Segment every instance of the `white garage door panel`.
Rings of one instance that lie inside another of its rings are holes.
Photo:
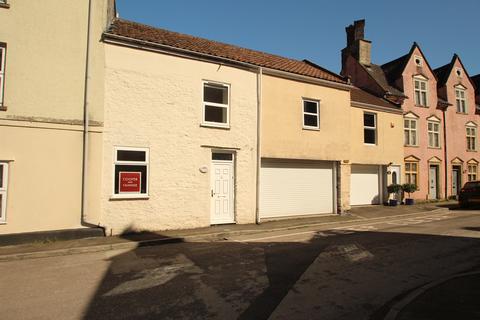
[[[365,165],[352,165],[351,170],[351,181],[350,204],[353,205],[359,205],[378,204],[380,203],[379,188],[379,166]]]
[[[333,168],[332,163],[324,162],[307,163],[291,162],[263,162],[261,170],[260,201],[260,217],[265,218],[293,216],[328,213],[333,213]]]

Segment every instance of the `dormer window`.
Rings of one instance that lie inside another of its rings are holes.
[[[414,61],[416,66],[421,67],[423,64],[423,59],[419,56],[414,56]]]
[[[455,72],[458,77],[461,77],[462,75],[462,69],[460,68],[456,68]]]
[[[427,107],[428,103],[427,98],[427,81],[425,78],[421,77],[418,77],[414,78],[414,89],[415,101],[415,105],[420,106]]]
[[[463,87],[457,86],[459,87],[455,87],[456,107],[456,111],[459,113],[467,113],[467,102],[465,96],[465,90]]]

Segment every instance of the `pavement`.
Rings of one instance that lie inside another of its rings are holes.
[[[107,237],[99,237],[71,240],[47,242],[38,242],[16,245],[0,246],[0,261],[5,261],[47,257],[52,256],[103,251],[118,249],[134,249],[138,247],[168,244],[170,243],[204,241],[214,241],[225,240],[233,236],[273,232],[278,231],[300,229],[311,227],[326,226],[362,220],[369,221],[388,219],[393,217],[414,215],[434,211],[444,211],[457,206],[456,202],[444,202],[419,204],[410,206],[402,205],[394,207],[380,205],[372,206],[363,206],[353,207],[348,214],[340,215],[333,214],[314,217],[308,217],[292,219],[284,219],[272,221],[266,221],[259,224],[248,224],[220,225],[194,229],[178,230],[170,230],[158,232],[149,232]]]

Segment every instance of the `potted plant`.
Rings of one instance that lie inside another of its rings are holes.
[[[408,205],[413,205],[414,203],[414,199],[411,198],[411,193],[413,193],[418,190],[417,186],[414,184],[408,183],[406,183],[402,185],[402,188],[404,192],[408,193],[408,198],[405,199],[405,204]]]
[[[399,193],[402,189],[402,186],[399,184],[389,184],[391,185],[387,186],[387,190],[388,194],[392,194],[392,199],[389,199],[389,205],[392,206],[396,206],[398,205],[398,201],[395,197],[395,195]]]

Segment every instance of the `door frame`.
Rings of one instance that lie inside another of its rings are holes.
[[[435,200],[440,199],[439,189],[440,190],[439,182],[440,177],[439,176],[439,165],[430,163],[428,169],[429,167],[428,174],[428,191],[429,199],[433,199]],[[435,170],[435,187],[436,193],[435,198],[432,198],[432,196],[430,192],[431,186],[430,182],[431,180],[431,169],[434,168]]]
[[[235,199],[236,187],[235,189],[236,181],[236,171],[235,166],[236,152],[228,150],[220,150],[213,149],[211,152],[211,161],[210,168],[211,166],[210,181],[210,190],[209,194],[210,198],[210,225],[225,224],[231,224],[236,223],[236,212]],[[231,216],[231,220],[225,221],[218,221],[214,219],[214,209],[215,211],[214,197],[212,196],[214,188],[214,168],[215,164],[230,164],[232,172],[231,171],[232,178],[231,182],[229,195]],[[213,154],[232,154],[232,160],[213,160]]]
[[[401,167],[402,166],[393,164],[389,166],[391,167],[390,168],[391,184],[393,184],[394,183],[393,178],[393,173],[395,172],[397,176],[397,180],[396,184],[400,184],[401,186]],[[394,195],[394,197],[395,199],[401,201],[401,190]]]

